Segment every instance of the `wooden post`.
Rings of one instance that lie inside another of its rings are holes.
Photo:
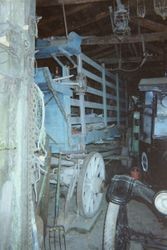
[[[1,230],[0,241],[0,249],[32,249],[32,223],[31,219],[32,211],[32,201],[31,156],[30,144],[28,146],[29,128],[29,124],[30,120],[29,113],[30,108],[28,100],[28,95],[34,80],[34,48],[36,28],[35,13],[35,0],[0,0],[0,31],[1,29],[0,46],[1,55],[0,64],[0,80],[1,84],[0,97],[0,115],[1,119],[0,144],[0,195],[0,226]]]

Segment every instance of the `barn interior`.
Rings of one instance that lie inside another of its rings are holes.
[[[105,64],[106,68],[113,72],[117,71],[128,83],[128,90],[130,93],[138,89],[137,86],[141,78],[158,77],[165,76],[166,70],[166,25],[165,10],[159,11],[154,8],[156,1],[123,1],[124,6],[128,9],[127,16],[128,20],[124,20],[126,24],[123,31],[119,30],[116,30],[117,20],[114,24],[113,12],[116,11],[122,1],[65,1],[52,1],[48,2],[43,0],[37,0],[37,15],[42,18],[38,24],[38,32],[39,38],[57,37],[62,36],[66,37],[69,33],[73,31],[83,37],[81,48],[83,52],[97,62]],[[110,6],[113,10],[111,11]]]
[[[167,119],[167,0],[161,0],[45,0],[0,0],[0,52],[2,56],[0,60],[0,111],[2,122],[0,137],[0,224],[1,231],[0,249],[51,250],[88,250],[140,250],[167,249],[167,191],[166,175],[167,153],[166,149]]]

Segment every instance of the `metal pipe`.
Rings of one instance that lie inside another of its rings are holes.
[[[132,192],[133,197],[138,197],[143,199],[148,202],[148,203],[153,204],[155,193],[150,187],[137,180],[135,180],[133,190],[133,194]]]
[[[115,175],[112,179],[109,188],[108,188],[106,197],[108,201],[121,205],[126,204],[133,198],[141,198],[151,204],[153,204],[155,193],[150,187],[135,179],[129,176],[123,175]]]

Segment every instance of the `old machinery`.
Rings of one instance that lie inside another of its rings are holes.
[[[142,79],[139,84],[139,88],[143,93],[143,104],[141,112],[140,145],[140,156],[141,166],[144,173],[149,175],[152,181],[157,185],[161,187],[166,187],[167,183],[166,182],[167,173],[166,169],[167,157],[167,153],[166,149],[167,143],[167,107],[166,103],[167,97],[167,80],[166,76],[161,78]]]
[[[128,176],[122,175],[115,175],[112,179],[107,191],[108,208],[106,214],[103,233],[104,233],[103,244],[103,249],[106,250],[111,249],[115,250],[119,249],[123,249],[125,250],[130,248],[135,249],[131,243],[136,240],[141,243],[144,248],[149,249],[157,248],[166,249],[167,247],[166,243],[166,238],[154,235],[152,233],[138,232],[132,229],[132,225],[128,225],[128,220],[127,205],[130,200],[134,200],[138,198],[149,204],[149,206],[154,206],[161,214],[166,215],[167,213],[167,191],[162,191],[158,193],[151,189],[151,187],[135,179]]]
[[[113,32],[117,34],[118,35],[123,35],[129,33],[130,29],[128,23],[129,25],[129,12],[128,8],[126,8],[124,4],[121,3],[121,0],[116,0],[117,6],[114,10],[111,5],[109,8],[110,16]]]

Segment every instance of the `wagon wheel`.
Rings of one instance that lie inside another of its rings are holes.
[[[142,169],[144,172],[148,172],[149,170],[149,162],[147,154],[144,152],[142,152],[141,157],[141,165]]]
[[[105,168],[104,161],[102,155],[96,152],[91,152],[93,153],[88,154],[84,161],[83,165],[79,174],[79,176],[77,188],[77,203],[79,210],[80,214],[87,218],[93,217],[98,211],[102,200],[103,195],[100,190],[101,190],[101,186],[102,182],[105,178]]]

